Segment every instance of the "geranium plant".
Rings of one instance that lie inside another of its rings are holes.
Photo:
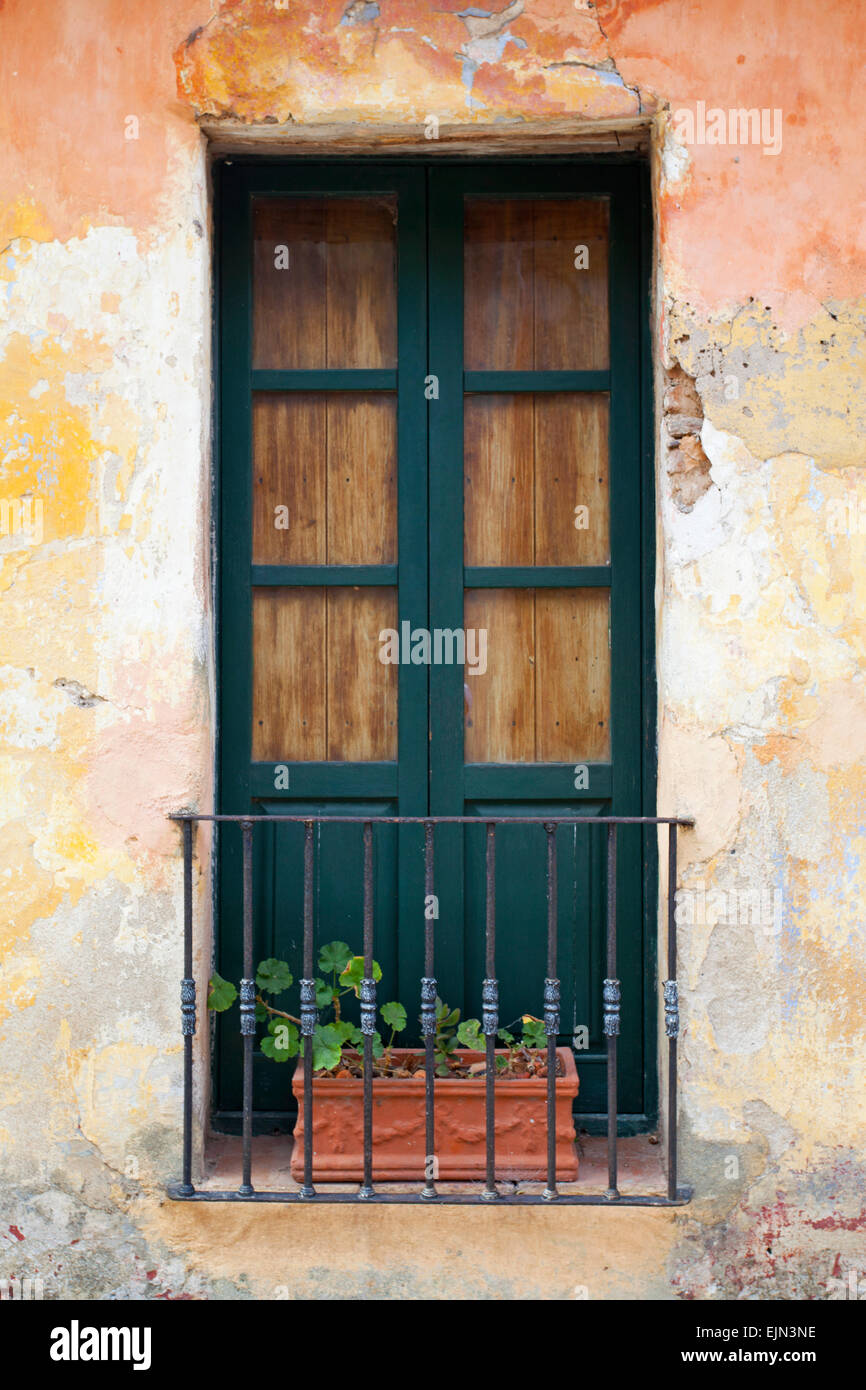
[[[312,1038],[314,1074],[359,1077],[363,1074],[363,1035],[359,1027],[342,1017],[341,1000],[350,993],[358,998],[364,973],[364,956],[354,954],[344,941],[332,941],[320,949],[317,966],[320,973],[315,979],[316,1007],[326,1018],[317,1023]],[[304,1053],[305,1039],[300,1035],[300,1019],[272,1001],[291,990],[295,982],[286,961],[271,958],[261,961],[256,972],[256,1020],[267,1024],[267,1033],[260,1042],[262,1053],[279,1064]],[[471,1052],[484,1051],[485,1041],[478,1018],[460,1020],[460,1012],[437,998],[435,1005],[434,1058],[438,1076],[477,1076],[485,1072],[485,1061],[469,1061],[460,1049]],[[496,1054],[497,1071],[504,1076],[545,1076],[547,1067],[546,1038],[543,1021],[527,1013],[519,1019],[523,1033],[519,1040],[507,1027],[499,1030],[496,1037],[506,1048]],[[377,1029],[371,1037],[375,1076],[409,1076],[424,1067],[424,1050],[393,1055],[396,1036],[407,1028],[407,1009],[398,1001],[389,1001],[379,1008],[383,1032]],[[215,1012],[226,1012],[239,996],[235,985],[215,973],[210,982],[207,1006]],[[373,979],[378,983],[383,978],[380,965],[373,961]]]

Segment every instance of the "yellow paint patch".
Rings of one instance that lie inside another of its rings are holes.
[[[36,201],[24,194],[13,202],[0,207],[0,274],[2,274],[2,250],[19,239],[29,239],[39,241],[48,241],[53,239],[53,231],[43,210]]]
[[[0,890],[4,906],[0,921],[0,959],[7,959],[15,944],[27,939],[33,921],[50,916],[62,900],[62,891],[55,885],[53,876],[38,863],[34,855],[35,837],[20,820],[5,824],[0,842]],[[6,807],[14,803],[7,795],[13,781],[8,760],[0,758],[0,799]],[[24,771],[24,764],[17,763],[15,772]],[[5,986],[0,983],[0,993],[5,997]]]
[[[32,537],[37,544],[68,537],[79,537],[93,532],[97,514],[91,500],[93,487],[91,466],[99,453],[84,409],[68,404],[64,383],[66,372],[86,370],[85,361],[93,356],[92,345],[82,358],[83,335],[78,335],[69,352],[52,340],[34,352],[23,334],[11,337],[0,367],[0,492],[8,499],[32,498],[35,517],[37,504],[42,504],[38,535],[33,521],[22,538]],[[42,383],[48,384],[34,399],[33,388]]]
[[[5,959],[0,970],[0,1024],[13,1012],[31,1007],[37,1002],[38,986],[42,973],[40,961],[34,956]]]
[[[767,458],[792,451],[814,458],[818,469],[864,468],[863,438],[866,433],[866,296],[831,315],[822,305],[794,332],[785,331],[771,307],[754,304],[714,330],[696,322],[689,306],[674,309],[671,316],[671,339],[679,360],[688,373],[697,376],[706,414],[717,428],[739,436],[756,458]],[[712,342],[713,373],[702,377],[706,352]]]

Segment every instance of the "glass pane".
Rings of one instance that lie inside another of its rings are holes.
[[[257,761],[389,761],[397,757],[397,666],[380,662],[380,632],[386,628],[397,629],[397,594],[394,588],[254,588],[253,593],[253,759]]]
[[[464,562],[468,565],[594,565],[609,563],[608,434],[609,396],[605,393],[467,394],[464,405]]]
[[[397,508],[396,397],[389,393],[330,392],[266,393],[255,393],[253,407],[253,562],[259,564],[367,564],[394,563],[397,558]]]
[[[465,279],[464,310],[465,369],[470,370],[604,370],[609,364],[608,291],[608,239],[609,207],[607,199],[524,200],[500,198],[466,200],[464,265]]]
[[[254,261],[253,270],[253,367],[265,369],[394,368],[397,354],[396,271],[396,200],[379,197],[334,199],[255,199],[253,206]]]
[[[463,613],[468,651],[472,632],[473,651],[486,651],[486,671],[479,662],[475,675],[467,662],[465,681],[465,762],[602,762],[610,759],[610,709],[609,594],[605,589],[472,590],[465,591]]]

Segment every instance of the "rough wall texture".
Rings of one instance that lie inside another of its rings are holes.
[[[858,0],[689,3],[685,0],[517,0],[497,15],[453,1],[152,0],[132,10],[120,0],[8,0],[0,6],[4,99],[0,115],[0,454],[2,634],[0,728],[3,911],[0,987],[0,1276],[41,1276],[48,1297],[440,1296],[421,1243],[432,1239],[479,1297],[687,1297],[827,1297],[829,1281],[866,1267],[862,999],[866,982],[861,900],[866,710],[863,684],[866,530],[861,476],[866,405],[866,167],[851,98],[865,61]],[[256,138],[421,137],[428,115],[467,138],[525,148],[539,132],[648,131],[655,177],[657,265],[660,809],[694,814],[698,827],[683,847],[683,880],[697,895],[768,888],[781,906],[767,923],[713,907],[686,915],[682,928],[684,1174],[698,1190],[691,1207],[670,1211],[323,1211],[175,1206],[161,1196],[179,1164],[179,863],[168,808],[210,805],[213,713],[209,587],[210,278],[205,123],[231,140],[255,127]],[[698,106],[779,112],[781,140],[734,144],[705,140]]]

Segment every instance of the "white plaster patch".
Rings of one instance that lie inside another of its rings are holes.
[[[0,738],[6,747],[30,750],[45,748],[56,750],[58,746],[58,721],[70,711],[69,702],[60,690],[50,685],[46,685],[27,672],[8,666],[0,667],[0,687],[3,691],[3,700],[0,709]]]
[[[780,838],[789,856],[815,865],[832,853],[833,841],[831,808],[826,776],[806,761],[801,761],[790,776],[776,763],[771,763],[764,771],[768,812],[779,825]]]
[[[757,461],[739,439],[704,422],[702,437],[714,485],[687,515],[679,512],[667,501],[663,513],[668,542],[666,559],[669,575],[667,601],[661,617],[664,684],[690,722],[698,718],[743,740],[769,732],[780,724],[778,701],[783,684],[790,681],[791,663],[806,651],[821,651],[821,663],[829,671],[838,671],[844,647],[825,626],[817,624],[815,607],[801,577],[808,563],[800,557],[800,575],[793,573],[787,547],[790,543],[791,520],[779,490],[780,471],[791,475],[795,493],[798,471],[811,462],[800,457]],[[810,495],[804,515],[821,517]],[[822,543],[813,526],[808,531],[816,546]]]
[[[661,165],[663,180],[663,191],[667,192],[674,185],[683,181],[689,173],[691,164],[691,158],[688,148],[675,140],[671,125],[666,125],[664,135],[664,141],[661,152]]]
[[[35,246],[11,288],[9,317],[0,330],[0,355],[13,331],[44,337],[49,314],[65,316],[69,326],[63,339],[71,355],[63,386],[70,405],[86,410],[91,437],[109,446],[95,463],[99,534],[103,537],[102,572],[99,582],[99,689],[118,704],[148,707],[154,699],[173,703],[190,689],[190,651],[202,662],[207,645],[206,593],[202,585],[209,497],[207,474],[201,465],[209,434],[209,250],[206,240],[189,234],[193,219],[208,221],[203,170],[199,164],[188,181],[172,230],[143,252],[132,230],[107,226],[91,228],[85,237]],[[132,467],[109,448],[117,429],[136,440]],[[147,662],[146,687],[123,688],[123,666]],[[100,310],[101,297],[122,304],[122,313]],[[184,364],[184,370],[166,371],[166,356]],[[182,668],[175,667],[165,653],[182,654]],[[86,334],[84,346],[73,347],[73,333]]]
[[[731,704],[731,721],[727,731],[732,736],[743,741],[770,732],[778,726],[778,694],[780,679],[774,678],[751,690],[745,690],[735,695]]]
[[[682,512],[670,506],[670,548],[665,562],[673,569],[691,564],[722,544],[726,535],[724,523],[724,505],[721,492],[716,488],[710,488],[695,504],[690,512]]]

